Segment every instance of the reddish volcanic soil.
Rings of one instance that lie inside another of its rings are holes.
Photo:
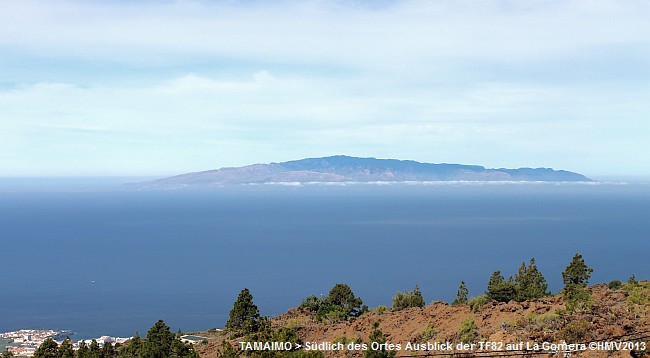
[[[639,300],[622,289],[612,291],[604,284],[591,286],[593,305],[591,312],[574,313],[570,315],[559,315],[555,312],[565,307],[561,297],[555,296],[532,301],[503,303],[490,302],[475,311],[468,305],[453,306],[442,302],[435,302],[422,308],[411,308],[398,311],[387,309],[380,313],[376,309],[359,317],[344,322],[329,324],[318,322],[313,312],[298,308],[271,319],[272,328],[292,327],[304,342],[369,342],[368,338],[376,321],[389,343],[400,344],[403,349],[397,352],[397,356],[428,356],[426,351],[403,350],[407,343],[446,342],[458,343],[460,323],[472,316],[477,328],[475,342],[483,341],[500,342],[504,344],[521,342],[538,343],[588,343],[594,341],[628,341],[643,342],[647,345],[645,357],[649,358],[650,314],[650,284],[646,283]],[[215,357],[223,342],[228,341],[236,347],[239,342],[247,339],[232,337],[228,332],[201,332],[200,334],[209,337],[208,343],[196,347],[202,357]],[[589,357],[618,357],[643,356],[643,352],[585,350],[570,355]],[[361,357],[364,353],[357,351],[324,351],[326,357]],[[455,354],[459,356],[493,356],[499,353],[494,351],[480,352],[477,347],[469,354]],[[539,356],[564,358],[565,353],[554,354],[547,351]],[[523,355],[521,351],[515,351],[516,355]]]

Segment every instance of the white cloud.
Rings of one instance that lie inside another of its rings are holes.
[[[159,2],[24,1],[0,3],[0,65],[6,70],[0,79],[0,124],[0,153],[16,147],[29,148],[24,155],[0,155],[5,170],[77,170],[113,163],[115,172],[171,172],[336,153],[465,162],[495,166],[540,165],[587,171],[613,165],[622,170],[650,173],[647,139],[650,135],[648,96],[650,92],[650,24],[646,18],[650,3],[643,1],[450,1],[395,1],[372,7],[357,3],[332,1],[236,2],[179,1]],[[595,163],[594,156],[608,160],[603,164]]]
[[[188,56],[205,55],[233,58],[252,58],[293,63],[306,62],[321,62],[363,67],[394,68],[398,66],[425,66],[427,62],[451,58],[489,59],[520,61],[560,55],[596,46],[605,46],[617,43],[648,43],[650,28],[646,19],[650,4],[638,1],[605,1],[531,2],[527,5],[498,1],[404,1],[377,10],[336,2],[261,2],[237,6],[226,2],[101,2],[93,3],[73,1],[39,2],[27,0],[5,4],[0,15],[0,37],[3,45],[42,55],[97,57],[127,61],[183,62]]]

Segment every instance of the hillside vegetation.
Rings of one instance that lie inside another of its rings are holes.
[[[476,350],[461,352],[454,350],[442,353],[451,356],[503,356],[532,355],[522,347],[512,347],[505,353],[505,343],[527,342],[527,344],[558,343],[564,344],[606,341],[630,341],[648,344],[650,333],[650,282],[637,280],[633,274],[627,282],[613,281],[608,284],[587,285],[592,272],[580,254],[576,254],[563,273],[564,288],[554,295],[548,292],[545,278],[537,268],[534,259],[520,267],[516,275],[506,280],[497,270],[487,284],[485,294],[470,299],[464,281],[460,286],[453,304],[437,301],[426,306],[418,286],[413,291],[396,293],[392,307],[367,308],[346,284],[337,284],[326,297],[311,296],[304,299],[299,307],[291,309],[286,313],[272,318],[261,317],[247,289],[247,301],[244,305],[256,318],[255,330],[247,331],[228,329],[223,331],[201,332],[209,337],[208,342],[196,348],[201,357],[390,357],[431,356],[432,352],[421,350],[404,350],[406,343],[419,344],[430,342],[462,342],[467,343],[492,342],[503,343],[502,348],[492,345],[482,351]],[[370,346],[372,342],[400,344],[402,350],[344,350],[304,351],[306,342],[317,343],[327,342]],[[559,349],[535,353],[560,357],[572,355],[590,357],[650,357],[644,350],[590,350],[569,352]],[[239,342],[261,342],[290,342],[301,345],[303,349],[290,351],[240,350]],[[242,311],[242,302],[237,301],[233,310]]]
[[[521,265],[516,274],[506,280],[498,270],[494,272],[487,283],[484,294],[470,298],[465,282],[461,282],[455,299],[451,304],[439,301],[426,305],[418,285],[411,291],[397,292],[390,307],[367,307],[347,284],[336,284],[325,297],[309,296],[303,299],[300,305],[279,316],[271,318],[262,316],[249,289],[243,289],[234,304],[224,330],[212,330],[196,333],[209,339],[194,347],[181,341],[163,321],[159,321],[150,329],[145,338],[135,337],[123,345],[99,347],[95,342],[74,352],[69,338],[60,345],[50,339],[37,349],[35,357],[99,358],[137,357],[141,358],[208,357],[361,357],[365,358],[431,356],[462,357],[509,357],[541,355],[562,358],[573,356],[650,358],[650,282],[637,280],[633,274],[626,282],[616,280],[606,284],[588,285],[593,269],[588,266],[580,254],[576,254],[562,273],[564,288],[555,295],[548,291],[546,281],[533,259]],[[603,349],[585,349],[592,342],[630,342],[631,346],[613,346]],[[443,350],[429,347],[434,343],[447,347]]]

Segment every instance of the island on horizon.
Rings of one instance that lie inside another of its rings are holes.
[[[419,162],[411,160],[365,158],[340,155],[327,157],[309,158],[278,163],[256,164],[239,167],[230,167],[190,173],[134,184],[137,188],[161,188],[204,187],[243,184],[288,183],[332,183],[355,182],[422,182],[447,181],[504,181],[527,182],[592,182],[590,178],[578,173],[550,168],[522,168],[512,169],[504,168],[492,169],[477,165],[471,165],[440,163],[439,164]]]

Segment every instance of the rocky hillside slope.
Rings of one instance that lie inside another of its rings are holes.
[[[531,301],[502,303],[491,301],[479,307],[466,304],[453,306],[442,302],[435,302],[422,308],[412,308],[396,311],[389,309],[374,309],[356,318],[337,323],[323,323],[318,321],[314,313],[302,308],[291,309],[286,313],[270,320],[272,328],[288,327],[294,329],[303,342],[368,342],[375,322],[379,322],[379,327],[389,343],[401,344],[402,350],[396,352],[397,356],[429,356],[433,353],[444,356],[507,356],[536,355],[552,357],[582,356],[587,357],[641,357],[650,355],[640,350],[591,350],[588,345],[586,350],[566,353],[561,349],[541,350],[537,352],[525,352],[526,346],[508,348],[525,348],[507,352],[505,344],[524,342],[529,344],[556,343],[584,343],[606,341],[626,341],[648,344],[650,333],[650,285],[644,282],[645,289],[633,293],[623,288],[613,290],[604,284],[591,286],[593,306],[590,312],[579,311],[569,314],[561,314],[565,304],[559,295]],[[451,342],[455,345],[459,340],[459,329],[467,319],[473,320],[476,326],[474,342],[478,345],[471,351],[457,351],[435,352],[404,350],[406,343]],[[202,357],[214,357],[224,342],[228,341],[235,347],[247,338],[233,337],[229,332],[202,332],[210,337],[207,344],[197,347]],[[361,357],[364,353],[360,351],[324,351],[326,357]],[[483,351],[477,348],[480,341],[503,343],[502,351],[490,349]]]

